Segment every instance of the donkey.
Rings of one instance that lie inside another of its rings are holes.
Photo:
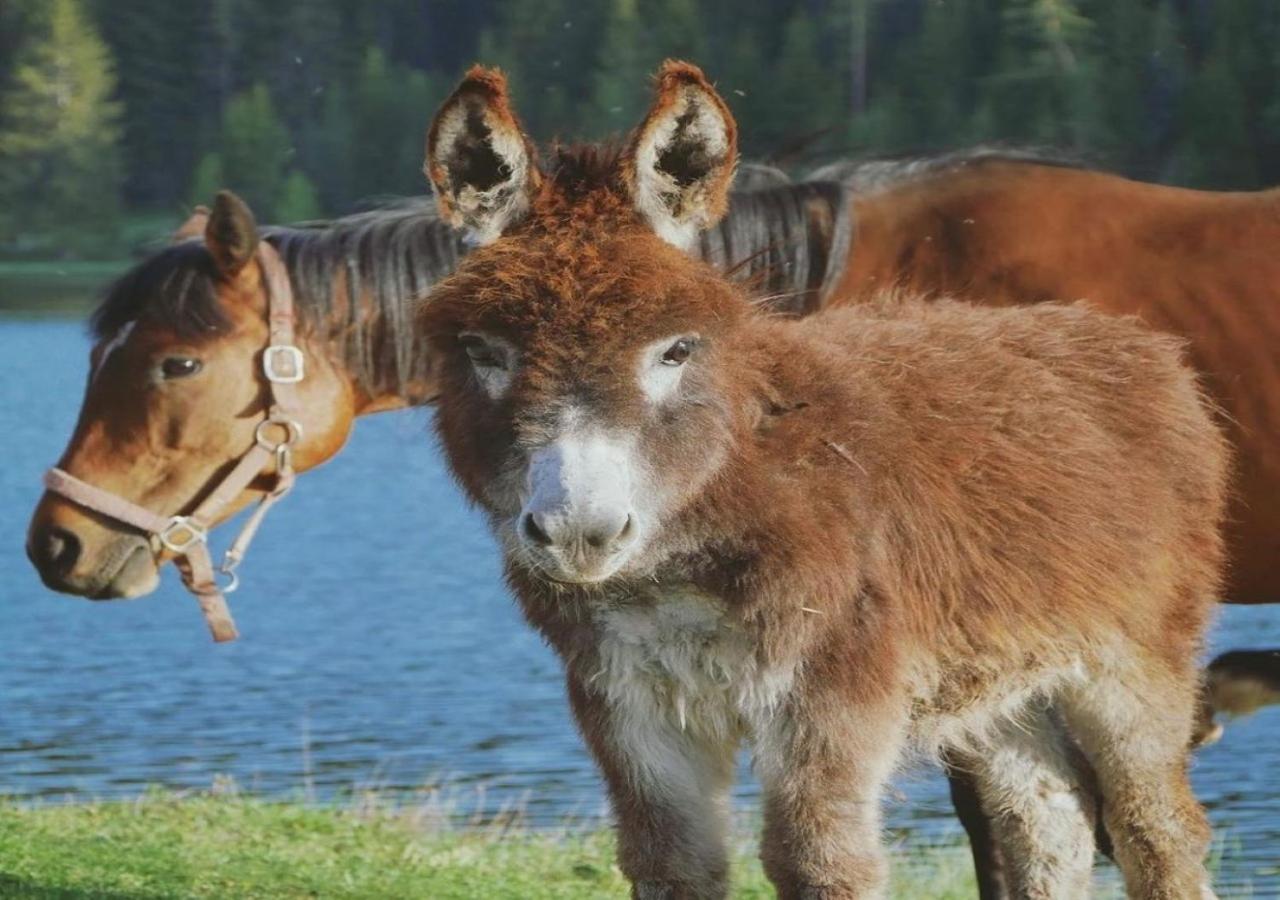
[[[439,357],[437,433],[465,494],[487,512],[524,614],[563,659],[572,712],[604,776],[618,821],[620,863],[638,898],[722,897],[727,889],[727,791],[739,742],[749,738],[764,792],[763,864],[782,898],[880,897],[887,867],[878,836],[883,783],[911,751],[965,750],[1004,845],[1017,861],[1014,890],[1020,897],[1087,894],[1093,847],[1091,810],[1050,722],[1059,713],[1097,773],[1105,817],[1131,894],[1148,899],[1207,895],[1207,824],[1185,778],[1198,678],[1194,660],[1218,590],[1227,450],[1175,340],[1078,307],[991,310],[903,297],[787,322],[753,309],[730,281],[684,252],[723,212],[736,159],[736,126],[725,104],[695,66],[670,61],[660,69],[652,108],[624,146],[557,149],[544,167],[513,113],[501,73],[474,67],[436,115],[428,134],[426,166],[442,215],[479,245],[422,305],[419,327]]]

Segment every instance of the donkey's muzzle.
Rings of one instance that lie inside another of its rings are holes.
[[[630,451],[626,440],[603,431],[567,434],[531,454],[528,481],[529,493],[517,526],[518,537],[523,546],[525,558],[542,573],[556,580],[584,583],[604,580],[619,569],[637,540],[639,530],[633,506]]]

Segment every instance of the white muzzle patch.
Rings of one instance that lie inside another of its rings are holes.
[[[573,581],[599,581],[616,572],[626,558],[625,550],[634,545],[637,532],[633,499],[633,441],[597,429],[566,434],[531,455],[527,481],[528,498],[522,510],[519,534],[526,549],[551,575]]]

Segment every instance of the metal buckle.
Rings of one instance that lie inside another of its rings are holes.
[[[173,516],[163,530],[157,534],[157,539],[167,549],[177,555],[183,555],[194,546],[207,540],[207,532],[205,528],[188,517],[184,516]],[[186,532],[186,540],[177,540],[174,536]]]
[[[255,430],[255,443],[268,451],[277,452],[283,447],[288,447],[302,440],[303,434],[302,426],[296,420],[281,418],[267,418],[258,424]],[[264,430],[272,426],[277,426],[285,429],[286,435],[284,439],[278,442],[269,441]]]
[[[274,383],[291,384],[300,382],[304,378],[305,358],[300,349],[292,345],[274,344],[265,348],[262,359],[262,365],[265,378]],[[280,357],[288,358],[284,372],[280,371]]]

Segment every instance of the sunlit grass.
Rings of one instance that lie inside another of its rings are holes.
[[[518,814],[503,814],[466,827],[453,826],[438,802],[395,803],[376,797],[360,797],[335,805],[271,802],[234,795],[152,793],[132,802],[25,805],[0,802],[0,896],[8,898],[105,898],[403,898],[524,900],[627,897],[627,885],[614,864],[613,837],[606,829],[568,826],[552,830],[525,828]],[[975,895],[967,852],[956,844],[894,852],[894,898],[970,898]],[[743,838],[736,847],[733,897],[772,898],[750,840]]]

